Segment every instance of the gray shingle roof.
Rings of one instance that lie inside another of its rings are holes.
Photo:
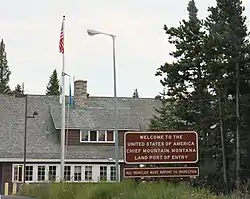
[[[38,112],[38,116],[34,119],[28,119],[27,126],[27,158],[36,159],[60,159],[60,146],[57,140],[55,132],[55,128],[60,128],[60,105],[58,102],[58,97],[37,95],[30,95],[28,98],[28,114],[32,114],[34,110]],[[24,117],[25,99],[23,98],[16,98],[13,96],[4,95],[0,94],[0,158],[23,158]],[[71,109],[70,111],[69,128],[90,129],[112,129],[114,126],[114,122],[113,118],[114,114],[113,103],[113,99],[106,97],[89,97],[85,108],[79,110]],[[153,99],[145,99],[141,98],[137,99],[127,98],[118,98],[118,110],[119,128],[124,129],[139,129],[139,123],[143,129],[146,129],[148,122],[152,115],[153,106],[158,106],[159,102]],[[82,159],[87,159],[91,158],[96,159],[105,159],[110,157],[114,157],[114,146],[107,146],[84,145],[80,146],[69,146],[65,157],[71,159],[77,158]],[[120,155],[122,159],[122,147],[121,149]]]

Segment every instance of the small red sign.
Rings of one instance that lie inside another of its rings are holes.
[[[124,138],[124,155],[125,163],[130,164],[149,164],[184,163],[196,163],[198,160],[198,136],[196,132],[192,131],[168,131],[164,132],[129,132],[125,133]]]
[[[158,167],[154,168],[125,168],[124,171],[124,178],[138,178],[147,177],[145,178],[156,177],[162,178],[171,177],[195,177],[199,176],[199,168],[197,167]]]

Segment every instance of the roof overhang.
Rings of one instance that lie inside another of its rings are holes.
[[[110,163],[115,163],[115,161],[114,160],[104,159],[66,159],[63,161],[68,162],[85,163],[105,163],[109,162]],[[31,162],[38,163],[36,162],[43,163],[47,162],[56,163],[60,163],[61,161],[61,159],[27,159],[26,162],[29,163],[33,163]],[[10,163],[19,162],[24,162],[24,159],[22,158],[0,158],[0,162],[6,162]],[[120,159],[119,162],[120,163],[124,163],[124,160]]]

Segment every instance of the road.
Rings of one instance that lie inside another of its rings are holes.
[[[0,199],[32,199],[34,198],[20,196],[1,196]]]

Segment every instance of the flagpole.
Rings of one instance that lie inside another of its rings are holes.
[[[67,125],[66,136],[66,142],[65,151],[67,152],[68,141],[68,137],[69,133],[68,134],[69,130],[69,126],[68,128],[69,124],[68,126],[69,122],[69,120],[70,114],[69,116],[70,113],[69,112],[71,104],[70,105],[71,101],[71,97],[69,92],[69,98],[67,110],[67,120],[66,127]],[[69,76],[69,91],[70,93],[71,85],[71,76]]]
[[[61,83],[62,89],[62,96],[61,113],[61,176],[61,181],[64,181],[64,163],[65,143],[65,76],[65,63],[64,48],[65,28],[65,16],[63,16],[63,22],[62,26],[63,36],[63,44],[62,61],[62,85]]]

